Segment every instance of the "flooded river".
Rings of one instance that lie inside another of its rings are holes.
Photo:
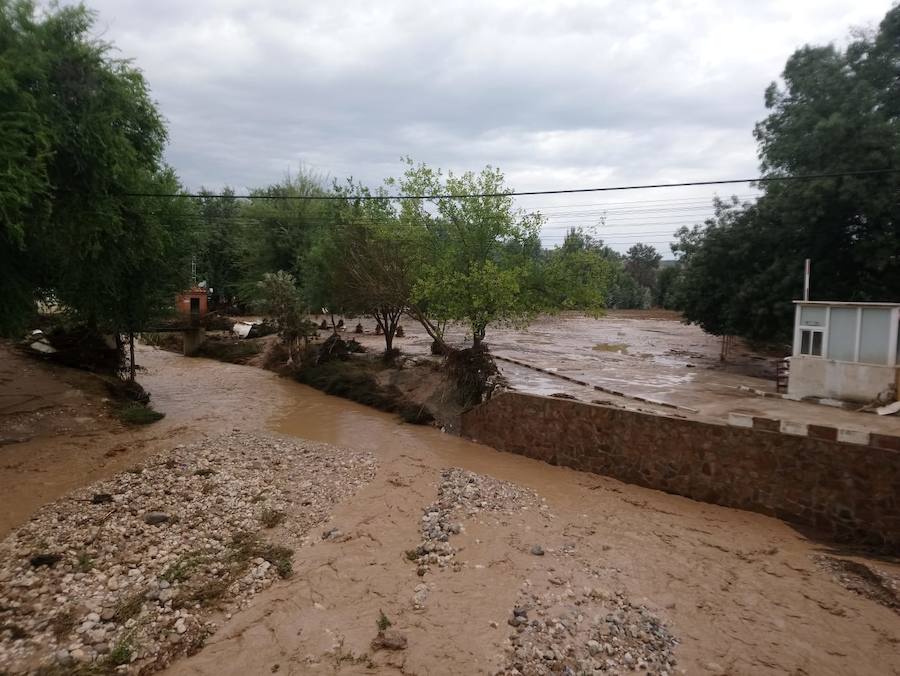
[[[170,425],[213,431],[224,427],[256,428],[374,452],[381,466],[375,483],[334,518],[344,532],[366,532],[366,547],[342,565],[329,558],[335,576],[308,575],[291,583],[295,588],[273,593],[272,604],[298,593],[322,593],[330,621],[344,630],[359,623],[355,597],[374,593],[402,608],[415,583],[399,552],[383,551],[415,544],[420,512],[434,497],[441,468],[459,467],[529,487],[545,499],[555,516],[554,527],[531,516],[513,528],[482,534],[486,540],[471,540],[469,557],[484,562],[455,577],[454,601],[410,622],[433,629],[416,638],[420,643],[406,668],[418,673],[476,673],[485,667],[473,655],[500,650],[505,632],[486,631],[488,617],[502,624],[522,579],[541,575],[527,551],[533,541],[551,548],[570,548],[573,560],[606,585],[642,601],[664,617],[680,640],[679,660],[689,673],[900,673],[900,659],[893,648],[900,640],[899,615],[840,587],[813,563],[818,546],[779,521],[755,514],[700,503],[504,453],[425,427],[400,424],[396,417],[333,397],[263,371],[143,350],[140,358],[148,370],[143,379]],[[248,657],[243,632],[293,622],[294,616],[279,610],[273,617],[262,607],[236,623],[229,636],[172,672],[222,674],[223,663],[235,665],[233,674],[272,666],[260,657]],[[473,649],[449,662],[441,637],[446,630]],[[280,646],[253,646],[270,661],[276,659]],[[446,669],[434,669],[434,659],[444,659]],[[309,553],[311,568],[324,564]],[[359,637],[371,629],[363,622]]]
[[[327,395],[265,371],[139,347],[140,378],[165,419],[139,432],[112,428],[0,447],[5,461],[4,497],[11,526],[23,522],[34,509],[76,487],[142,463],[151,454],[205,435],[235,429],[274,432],[373,452],[379,465],[376,479],[336,510],[326,525],[350,536],[346,543],[324,543],[316,532],[295,552],[294,577],[266,592],[224,624],[198,655],[172,665],[171,674],[324,673],[493,673],[508,641],[507,619],[522,589],[562,590],[555,584],[598,586],[644,605],[665,622],[678,641],[679,668],[693,674],[845,674],[900,673],[900,614],[846,588],[817,564],[817,556],[829,550],[773,518],[701,503],[497,451],[429,428],[401,424],[396,417]],[[531,488],[544,500],[551,517],[532,509],[490,525],[474,516],[454,541],[465,567],[427,577],[429,603],[418,611],[409,602],[421,580],[403,553],[419,543],[422,511],[435,500],[442,471],[454,466]],[[338,642],[353,654],[365,653],[374,633],[374,620],[381,609],[410,636],[401,666],[369,671],[354,662],[315,662]],[[531,546],[541,545],[548,556],[532,556]],[[877,561],[878,566],[897,575],[897,566]]]

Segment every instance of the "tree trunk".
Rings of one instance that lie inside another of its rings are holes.
[[[390,355],[393,349],[393,342],[402,312],[403,311],[391,308],[383,308],[373,312],[378,324],[382,329],[386,347],[385,354]]]
[[[473,349],[479,349],[482,347],[484,338],[486,333],[486,327],[473,327]]]
[[[129,336],[130,365],[130,379],[133,383],[136,377],[135,360],[134,337],[133,331],[129,331]]]
[[[451,350],[443,339],[443,332],[438,330],[430,320],[417,308],[413,306],[407,309],[407,314],[416,321],[421,324],[433,341],[437,343],[445,354]]]

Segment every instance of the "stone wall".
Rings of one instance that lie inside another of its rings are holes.
[[[761,425],[748,428],[642,413],[563,399],[506,392],[463,414],[462,434],[495,448],[707,502],[759,512],[812,528],[833,540],[872,545],[891,551],[900,551],[900,449],[897,437],[871,435],[879,447],[842,442],[818,436],[797,436],[780,432],[777,424],[770,430]]]

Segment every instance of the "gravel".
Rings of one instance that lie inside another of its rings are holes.
[[[416,564],[418,577],[423,577],[435,569],[449,569],[457,573],[466,564],[456,559],[457,549],[451,544],[450,538],[464,532],[466,520],[485,514],[508,516],[520,511],[536,509],[546,518],[553,518],[544,502],[535,492],[508,482],[456,468],[442,470],[436,501],[424,508],[421,520],[421,531],[422,539],[419,545],[406,553],[407,558]],[[422,610],[435,583],[422,582],[415,586],[411,604],[414,610]]]
[[[450,538],[464,530],[464,519],[472,518],[482,512],[491,512],[508,515],[521,510],[537,508],[547,510],[535,492],[513,484],[457,468],[442,470],[436,501],[424,509],[421,524],[422,540],[416,549],[407,553],[407,557],[416,563],[418,575],[423,576],[433,567],[460,569],[463,564],[455,559],[456,550],[450,543]]]
[[[586,588],[576,591],[568,587],[557,592],[531,593],[526,583],[508,619],[512,631],[506,653],[506,663],[500,674],[538,676],[546,674],[562,674],[574,676],[583,674],[639,672],[664,676],[674,673],[676,662],[673,653],[676,642],[663,623],[644,606],[632,604],[622,593],[609,593],[598,588]]]
[[[865,597],[900,613],[900,580],[884,571],[857,560],[834,557],[826,555],[814,555],[813,559],[819,568],[830,573],[835,581],[845,588],[861,596]]]
[[[197,651],[216,626],[210,619],[215,612],[224,612],[226,619],[280,577],[291,575],[293,550],[309,530],[325,520],[336,503],[348,497],[375,476],[374,456],[314,443],[256,434],[230,433],[158,455],[144,465],[70,495],[41,509],[30,521],[0,542],[0,673],[33,673],[42,668],[70,670],[91,665],[97,672],[146,673],[163,667],[177,656]]]

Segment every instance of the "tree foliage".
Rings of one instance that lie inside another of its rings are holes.
[[[344,198],[335,202],[333,207],[334,219],[330,226],[321,228],[309,258],[312,269],[306,293],[320,305],[346,312],[371,316],[380,328],[385,341],[385,354],[393,353],[393,341],[403,314],[411,304],[413,280],[411,262],[415,256],[411,229],[400,226],[395,206],[388,200],[364,198],[373,196],[367,188],[350,183],[345,187],[335,186],[336,194]],[[378,195],[385,196],[383,189]]]
[[[208,190],[201,190],[197,205],[199,227],[195,228],[192,249],[196,255],[198,277],[206,282],[210,290],[210,306],[217,309],[232,307],[239,296],[242,277],[241,264],[244,249],[241,217],[242,205],[234,196],[233,188],[225,187],[218,196]]]
[[[252,190],[250,200],[242,206],[239,222],[242,245],[240,262],[242,282],[238,288],[246,299],[254,299],[256,291],[256,282],[263,274],[277,270],[289,271],[298,281],[305,278],[307,258],[320,227],[332,221],[329,204],[325,200],[292,199],[296,197],[324,196],[328,193],[323,178],[311,171],[301,170],[296,176],[288,175],[281,182],[262,188]]]
[[[179,198],[145,200],[128,194],[180,190],[176,177],[161,162],[167,132],[140,72],[125,60],[112,57],[112,47],[90,36],[95,16],[83,7],[54,7],[40,15],[29,0],[0,0],[0,217],[3,223],[0,238],[0,327],[9,331],[20,327],[38,298],[54,302],[91,326],[112,331],[133,330],[152,314],[161,296],[176,289],[183,268],[177,264],[180,238],[191,206]]]
[[[793,300],[801,295],[804,258],[812,259],[812,295],[819,300],[891,301],[900,295],[900,174],[892,173],[765,183],[764,193],[754,206],[717,202],[715,217],[700,228],[682,232],[681,254],[684,268],[680,294],[686,318],[717,334],[730,333],[758,339],[785,339],[790,333]],[[770,114],[755,127],[763,175],[772,177],[900,168],[900,93],[897,64],[900,59],[900,6],[890,10],[874,34],[858,36],[845,48],[805,46],[787,60],[781,85],[771,84],[764,99]]]
[[[548,252],[542,271],[545,288],[545,309],[550,311],[559,310],[578,310],[594,316],[600,315],[606,306],[609,285],[615,273],[614,265],[600,244],[580,228],[571,228],[567,234],[562,245]]]
[[[312,330],[299,288],[293,275],[282,270],[272,273],[265,273],[258,282],[257,305],[268,323],[275,327],[284,344],[288,347],[288,358],[292,361],[300,339],[309,336]]]
[[[466,322],[471,331],[474,346],[480,346],[490,324],[526,321],[536,310],[536,300],[526,285],[532,261],[527,253],[538,234],[541,222],[540,216],[515,209],[502,173],[489,165],[478,173],[448,174],[409,162],[407,171],[396,183],[404,194],[420,195],[429,199],[404,204],[400,222],[420,235],[422,254],[415,263],[416,279],[413,289],[413,301],[428,309],[428,314],[436,319]],[[489,197],[464,197],[482,194],[498,195]],[[431,212],[424,202],[432,206]]]
[[[662,255],[651,245],[636,243],[627,250],[624,261],[624,269],[638,284],[648,289],[654,289],[656,285],[656,279]]]

